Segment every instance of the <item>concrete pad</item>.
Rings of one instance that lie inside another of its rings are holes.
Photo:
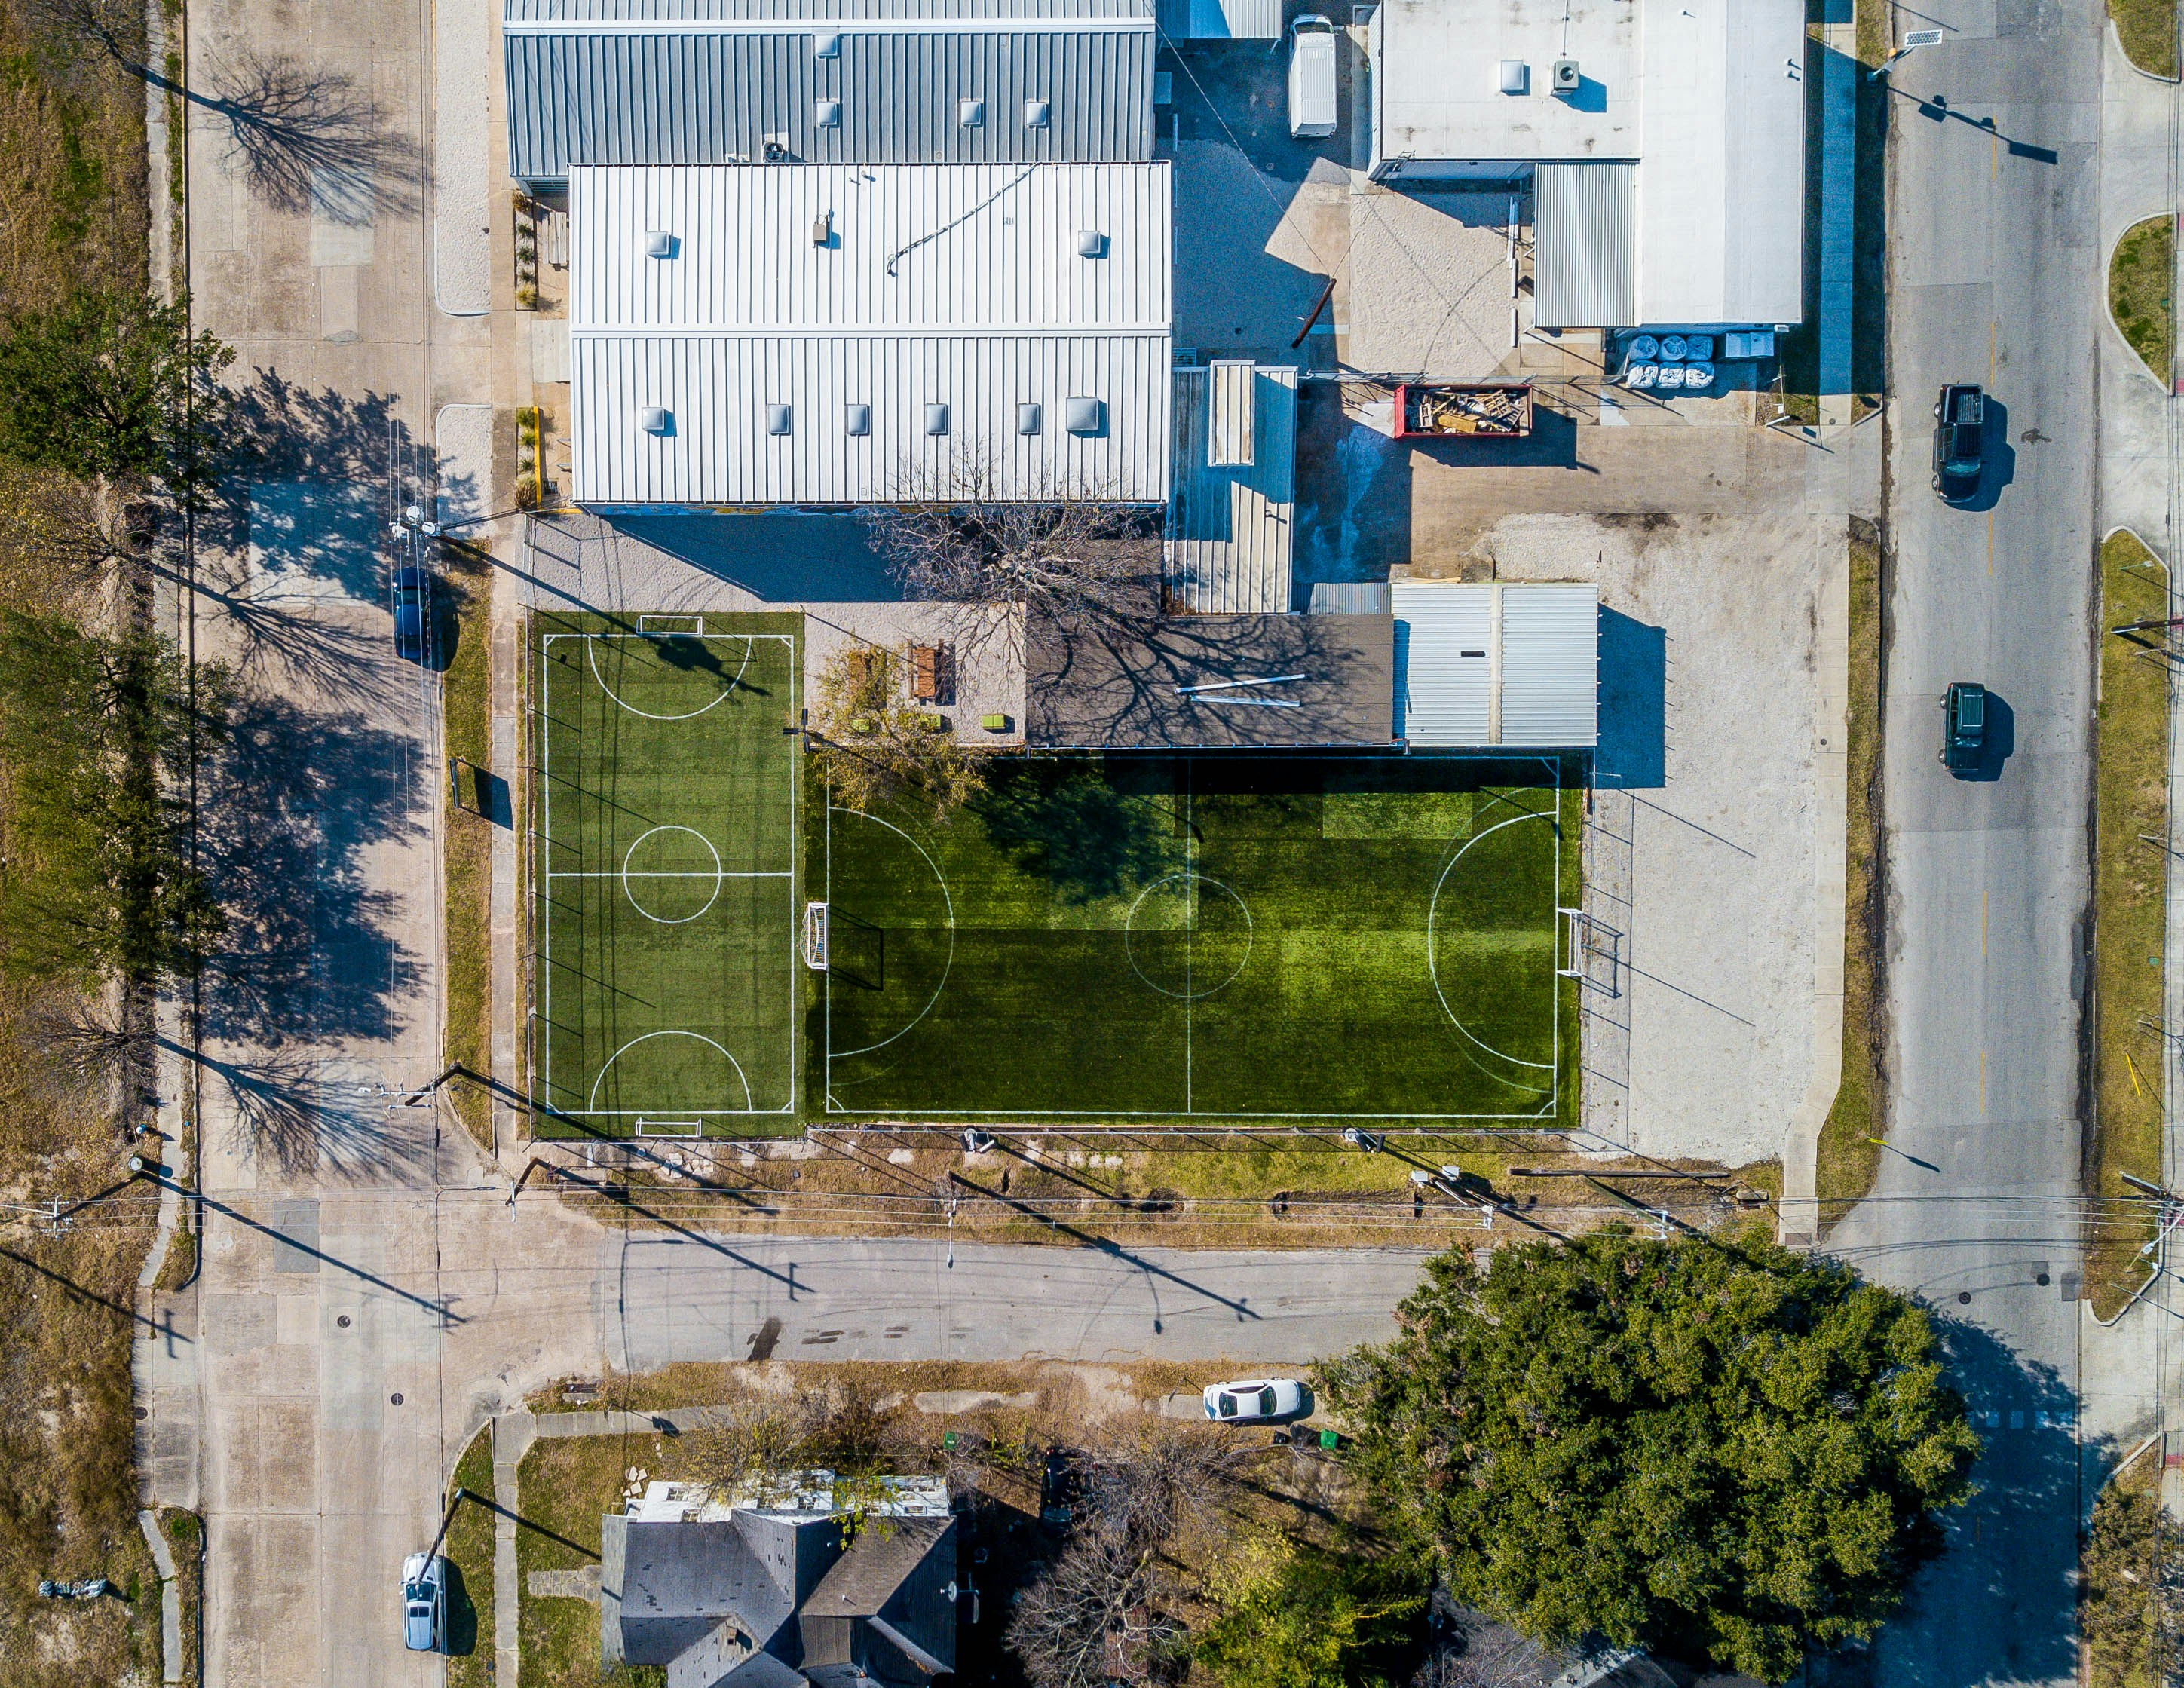
[[[435,452],[437,471],[437,521],[443,524],[476,521],[493,512],[493,480],[494,410],[491,405],[463,404],[442,405],[435,418]]]
[[[453,316],[483,316],[491,307],[493,250],[489,195],[499,180],[492,164],[493,137],[491,120],[492,16],[486,0],[443,0],[435,8],[435,30],[433,294],[440,311]]]
[[[381,594],[384,533],[388,515],[384,492],[373,487],[343,481],[278,481],[257,483],[248,490],[248,577],[241,593],[254,602],[377,602]]]

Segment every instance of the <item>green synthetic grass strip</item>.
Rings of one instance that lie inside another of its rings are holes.
[[[797,719],[799,616],[707,615],[703,636],[645,637],[634,621],[596,616],[541,617],[533,736],[542,770],[537,783],[538,1009],[536,1096],[543,1134],[633,1135],[641,1121],[698,1122],[710,1136],[795,1130],[797,1013],[803,988],[796,951],[800,738],[784,729]]]
[[[1352,759],[1112,757],[997,762],[986,794],[942,825],[913,807],[865,814],[816,807],[814,863],[829,905],[830,967],[815,1017],[814,1115],[1468,1119],[1514,1125],[1556,1119],[1558,1073],[1575,1031],[1557,1022],[1574,1006],[1555,975],[1557,897],[1576,847],[1574,817],[1552,764]]]

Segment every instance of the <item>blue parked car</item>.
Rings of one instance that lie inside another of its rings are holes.
[[[393,584],[393,622],[396,654],[403,660],[424,662],[429,644],[432,608],[432,577],[427,571],[413,564],[397,570]]]

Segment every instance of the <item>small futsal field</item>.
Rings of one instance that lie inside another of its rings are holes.
[[[1268,757],[999,760],[985,794],[943,823],[911,805],[870,814],[827,807],[813,874],[823,872],[825,975],[814,1078],[827,1116],[1463,1120],[1516,1126],[1555,1120],[1574,1074],[1574,988],[1557,974],[1558,907],[1575,904],[1577,797],[1552,761],[1499,764],[1388,758],[1334,760]]]
[[[800,738],[783,728],[797,718],[800,616],[708,614],[705,616],[541,616],[537,624],[535,707],[535,1089],[542,1131],[648,1136],[750,1135],[795,1128],[802,969],[796,946]]]

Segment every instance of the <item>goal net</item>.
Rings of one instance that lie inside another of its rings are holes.
[[[808,901],[804,911],[802,927],[802,955],[806,967],[814,971],[824,972],[827,969],[828,906],[826,901]]]
[[[640,614],[637,620],[639,634],[652,637],[705,637],[705,617],[701,615]]]

